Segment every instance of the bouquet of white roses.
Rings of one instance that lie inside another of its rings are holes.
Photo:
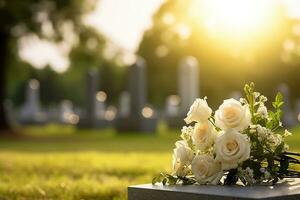
[[[152,183],[162,182],[164,184],[193,184],[197,182],[200,184],[235,184],[239,181],[246,185],[269,183],[274,184],[280,179],[288,177],[299,177],[300,173],[289,168],[291,163],[300,164],[299,160],[294,157],[300,155],[297,153],[288,152],[288,146],[285,142],[285,138],[291,134],[289,131],[280,129],[282,126],[280,119],[282,113],[281,108],[283,104],[283,99],[280,93],[277,94],[275,100],[272,104],[274,110],[270,111],[266,107],[267,98],[259,93],[254,91],[254,84],[244,85],[245,97],[238,101],[234,99],[226,99],[220,106],[218,110],[213,113],[211,108],[207,104],[206,97],[203,99],[196,99],[190,109],[184,121],[189,125],[183,127],[181,136],[182,140],[176,142],[176,147],[173,154],[173,174],[160,173],[157,177],[153,178]]]

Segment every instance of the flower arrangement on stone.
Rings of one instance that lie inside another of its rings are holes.
[[[284,102],[281,93],[277,94],[274,103],[272,101],[273,111],[266,109],[267,98],[259,93],[254,91],[254,83],[244,85],[245,97],[238,101],[234,99],[228,99],[224,101],[214,113],[207,103],[207,98],[201,99],[196,99],[192,105],[184,120],[187,125],[182,128],[181,140],[176,142],[173,157],[173,174],[161,173],[152,179],[152,183],[173,184],[222,184],[226,185],[235,184],[239,181],[245,185],[260,184],[273,184],[277,183],[279,179],[290,177],[299,177],[300,173],[292,169],[290,164],[300,164],[300,161],[294,156],[300,156],[298,153],[288,152],[289,147],[285,142],[285,138],[292,134],[288,131],[282,129],[282,124],[280,120],[282,113],[281,108]]]

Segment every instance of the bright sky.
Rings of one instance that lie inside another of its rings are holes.
[[[136,51],[141,40],[145,30],[151,27],[152,19],[153,15],[165,0],[100,0],[96,9],[94,12],[84,18],[84,21],[88,24],[95,27],[115,44],[124,50],[132,53]],[[58,72],[63,72],[67,70],[69,66],[68,53],[70,49],[65,44],[53,45],[48,42],[42,41],[32,35],[28,40],[23,39],[20,43],[20,55],[22,59],[28,62],[37,68],[42,68],[49,64]],[[277,0],[280,2],[284,2],[288,9],[290,16],[293,17],[300,18],[300,0]],[[61,46],[66,47],[61,54]],[[46,26],[45,29],[48,30],[52,27]],[[66,35],[70,35],[68,32]]]
[[[154,13],[160,6],[165,0],[100,0],[95,12],[94,12],[86,18],[86,22],[91,25],[96,27],[99,31],[111,39],[115,43],[122,48],[129,51],[134,52],[137,48],[142,38],[144,30],[151,27],[152,21],[152,17]]]

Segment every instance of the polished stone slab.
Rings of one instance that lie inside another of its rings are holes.
[[[147,184],[128,187],[128,200],[252,200],[256,199],[273,200],[300,200],[300,179],[286,179],[284,183],[279,183],[274,186],[266,186],[262,185],[248,186],[245,187],[241,186],[200,185],[190,185],[184,186],[180,185],[168,186]]]

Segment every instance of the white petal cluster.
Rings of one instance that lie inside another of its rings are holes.
[[[187,124],[189,124],[193,122],[202,122],[208,120],[209,117],[211,116],[212,110],[208,105],[205,97],[204,99],[197,98],[194,102],[190,108],[189,112],[187,113],[187,117],[184,119]]]
[[[245,129],[250,125],[251,119],[250,111],[249,110],[248,105],[243,105],[238,101],[234,99],[227,99],[222,103],[217,111],[216,110],[215,117],[215,122],[218,127],[224,130],[230,129],[234,129],[238,131],[241,131]]]
[[[215,146],[216,160],[220,161],[222,165],[222,169],[225,170],[233,169],[238,167],[238,164],[246,160],[250,157],[250,141],[247,136],[247,135],[242,134],[233,129],[230,129],[224,132],[216,138]]]
[[[234,99],[226,99],[214,113],[208,104],[206,97],[202,99],[198,98],[193,102],[185,119],[186,125],[181,130],[181,136],[182,140],[176,142],[173,154],[173,173],[178,179],[183,181],[182,177],[191,177],[196,179],[199,184],[219,184],[228,174],[233,169],[237,170],[236,176],[245,183],[250,184],[260,183],[266,181],[272,180],[274,173],[271,169],[266,169],[264,164],[259,165],[260,168],[255,167],[258,162],[265,162],[269,161],[261,159],[261,154],[270,156],[270,154],[278,155],[278,148],[283,152],[288,150],[288,145],[284,143],[285,137],[290,136],[290,132],[286,130],[282,134],[278,134],[274,130],[282,125],[280,121],[280,109],[277,109],[283,104],[281,95],[276,96],[276,100],[273,104],[275,111],[269,111],[265,105],[267,98],[259,93],[250,89],[245,86],[246,98],[242,98],[238,101]]]
[[[193,143],[196,147],[198,149],[202,151],[209,148],[213,145],[217,132],[216,130],[211,123],[212,122],[207,121],[205,122],[200,122],[196,124],[192,135],[192,139]]]
[[[193,159],[192,164],[192,171],[196,178],[198,182],[198,183],[203,184],[209,183],[210,184],[214,184],[214,185],[218,184],[223,175],[223,170],[222,172],[220,163],[215,160],[212,156],[208,155],[198,155]]]
[[[254,177],[253,171],[252,169],[248,167],[245,169],[243,169],[239,167],[238,170],[238,175],[241,179],[245,181],[249,184],[251,185],[256,183],[257,180]]]
[[[173,174],[175,174],[178,176],[185,176],[188,172],[188,167],[190,164],[194,156],[193,152],[188,146],[184,140],[180,140],[182,141],[178,141],[175,143],[176,147],[173,151]]]
[[[261,118],[267,118],[268,116],[268,111],[266,107],[263,103],[260,103],[260,104],[257,110],[257,114],[261,116]]]
[[[273,151],[275,151],[276,147],[281,144],[282,140],[283,142],[283,138],[281,135],[277,134],[276,134],[269,129],[260,125],[251,125],[250,128],[250,132],[254,134],[255,132],[257,135],[257,139],[270,150]],[[286,133],[287,135],[289,134],[287,133]]]

